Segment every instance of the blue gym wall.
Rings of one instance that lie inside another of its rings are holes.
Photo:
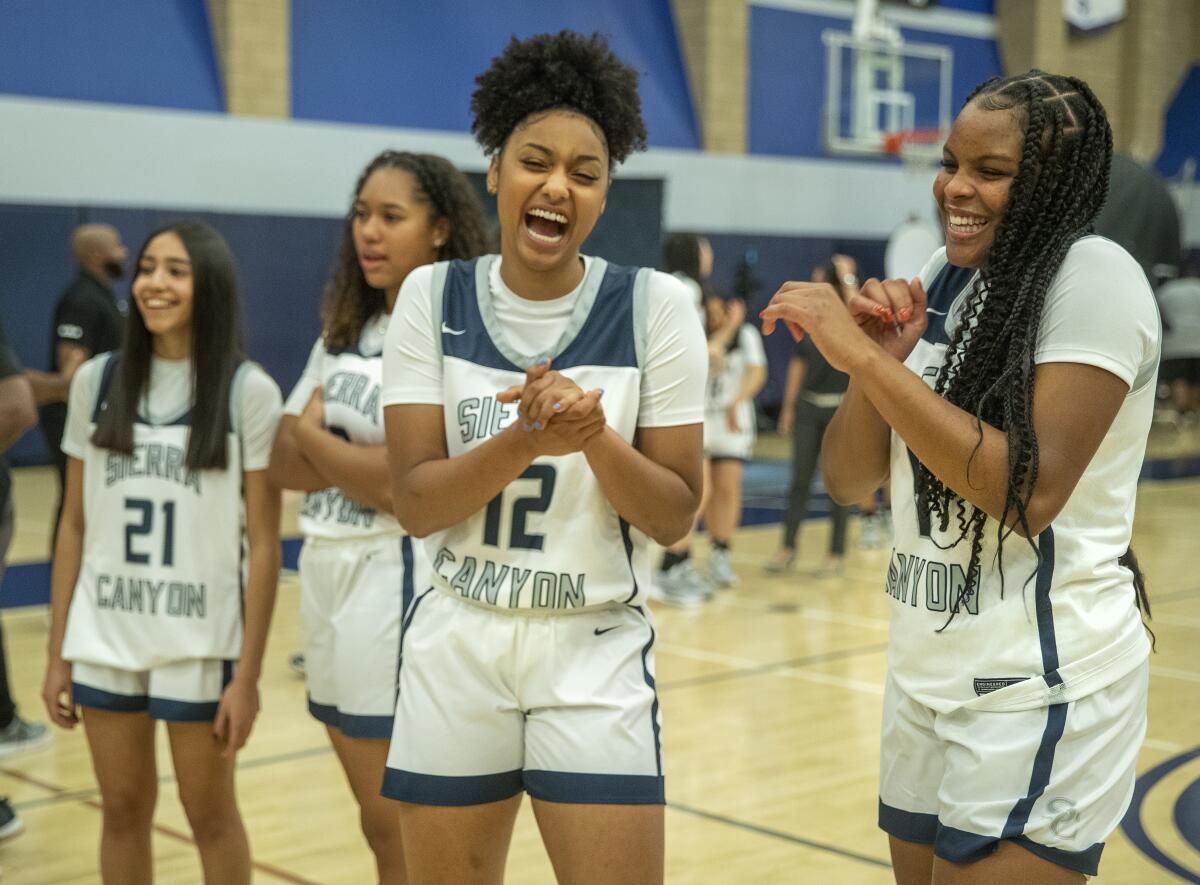
[[[0,5],[0,92],[29,96],[117,103],[199,111],[224,111],[224,101],[204,0],[102,0],[24,0],[20,3],[9,0]]]
[[[641,73],[640,96],[652,147],[698,148],[701,142],[668,0],[590,0],[586,3],[545,4],[519,0],[443,0],[434,4],[390,0],[292,0],[292,83],[293,115],[298,118],[467,132],[470,125],[469,103],[476,75],[485,69],[513,35],[519,38],[566,28],[585,33],[604,32],[615,52]]]

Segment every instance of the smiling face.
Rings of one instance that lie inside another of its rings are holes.
[[[368,285],[385,291],[391,301],[410,272],[417,267],[436,261],[439,248],[448,238],[449,226],[445,219],[433,219],[433,206],[420,190],[414,175],[405,169],[384,167],[373,172],[364,183],[353,205],[351,226],[356,255]]]
[[[166,231],[150,240],[139,259],[132,285],[132,292],[136,306],[147,329],[156,340],[156,353],[163,349],[157,346],[159,341],[171,341],[177,346],[168,349],[176,352],[181,345],[190,350],[193,312],[194,273],[190,256],[180,237],[172,231]]]
[[[535,297],[553,279],[550,290],[570,282],[559,294],[565,294],[579,281],[579,250],[604,210],[609,180],[609,155],[601,134],[587,117],[568,111],[552,111],[535,115],[514,130],[501,153],[493,158],[488,174],[488,190],[496,194],[501,233],[502,271],[512,287],[526,297]],[[510,273],[522,278],[515,285]]]
[[[1011,186],[1020,166],[1024,141],[1023,119],[1013,110],[984,110],[972,101],[960,113],[944,146],[942,168],[935,179],[933,191],[945,233],[948,261],[957,267],[979,267],[985,261],[1006,207]]]

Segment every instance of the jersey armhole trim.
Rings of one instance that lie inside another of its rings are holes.
[[[636,359],[639,370],[644,371],[647,351],[648,337],[649,313],[648,294],[650,281],[655,271],[651,268],[644,267],[639,269],[635,279],[632,296],[632,313],[633,333]]]
[[[433,264],[432,269],[430,292],[430,306],[431,326],[437,360],[441,361],[443,357],[442,338],[441,328],[444,314],[443,310],[446,284],[449,266],[448,262],[441,261]]]

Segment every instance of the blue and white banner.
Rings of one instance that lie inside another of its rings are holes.
[[[1127,10],[1126,0],[1063,0],[1063,13],[1065,21],[1073,28],[1083,31],[1090,31],[1107,27],[1120,21],[1125,17]]]

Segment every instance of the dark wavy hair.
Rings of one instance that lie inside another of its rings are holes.
[[[531,115],[557,109],[573,110],[591,120],[602,133],[609,155],[610,167],[625,160],[632,152],[646,148],[646,132],[637,89],[638,73],[614,55],[604,37],[595,32],[589,37],[565,29],[556,35],[542,34],[521,41],[513,37],[503,53],[493,59],[489,68],[475,79],[478,87],[471,97],[472,130],[487,155],[501,152],[510,135]]]
[[[997,525],[997,564],[1002,567],[1003,542],[1018,526],[1041,562],[1040,543],[1031,534],[1026,512],[1038,481],[1039,461],[1038,440],[1033,423],[1035,354],[1046,294],[1073,243],[1088,232],[1107,197],[1113,140],[1105,110],[1086,82],[1074,77],[1051,74],[1036,69],[1014,76],[990,79],[966,100],[987,111],[1015,111],[1024,130],[1022,156],[995,236],[950,342],[935,388],[945,399],[977,417],[981,444],[983,421],[1006,433],[1009,457],[1008,482],[1003,514]],[[916,482],[918,504],[945,532],[954,519],[960,541],[968,537],[972,548],[965,584],[951,610],[951,617],[978,590],[986,513],[964,501],[924,466],[919,464]],[[1133,572],[1138,606],[1150,614],[1143,581],[1131,550],[1120,561]],[[1015,513],[1014,527],[1006,525]]]
[[[193,288],[191,350],[193,402],[185,463],[191,470],[227,468],[227,435],[230,431],[229,396],[233,375],[242,358],[237,289],[233,257],[226,241],[215,229],[200,221],[181,221],[163,227],[149,234],[139,251],[133,272],[136,281],[145,251],[154,238],[169,232],[179,236],[191,261]],[[153,339],[135,302],[127,313],[124,348],[119,355],[111,390],[92,437],[94,445],[131,455],[139,405],[149,383]]]
[[[669,235],[664,245],[663,255],[664,269],[669,273],[681,273],[700,284],[700,235],[689,232],[676,232]]]
[[[442,156],[387,150],[375,157],[360,174],[354,189],[354,200],[358,199],[370,175],[382,169],[396,169],[409,172],[415,180],[417,197],[428,203],[431,209],[431,222],[445,218],[449,225],[449,237],[438,250],[437,260],[475,257],[488,252],[489,238],[488,225],[479,195],[466,176]],[[353,228],[353,205],[345,219],[336,263],[324,290],[322,308],[323,335],[327,347],[352,347],[357,344],[364,325],[374,316],[386,309],[385,292],[369,285],[361,269],[354,245]]]

